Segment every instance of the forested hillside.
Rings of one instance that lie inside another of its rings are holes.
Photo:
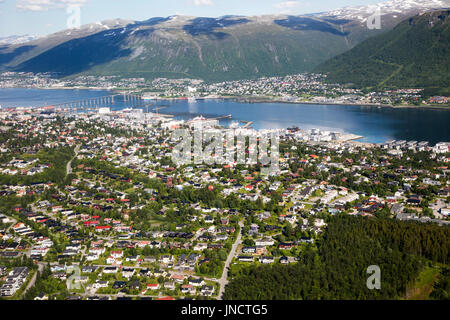
[[[364,41],[346,53],[333,58],[316,68],[317,72],[327,73],[329,81],[346,84],[350,83],[358,87],[366,87],[383,88],[387,87],[412,88],[425,88],[431,94],[449,94],[450,80],[450,47],[449,10],[444,11],[434,11],[407,19],[401,23],[392,30]]]
[[[345,216],[331,217],[323,238],[317,244],[317,249],[312,247],[302,252],[298,263],[285,266],[278,264],[271,266],[248,267],[232,275],[233,279],[226,288],[224,299],[274,299],[278,300],[295,299],[398,299],[404,296],[407,288],[417,277],[422,269],[431,262],[448,264],[449,250],[450,228],[431,224],[423,224],[385,219]],[[365,284],[369,275],[365,272],[370,265],[378,265],[381,270],[381,290],[369,290]]]

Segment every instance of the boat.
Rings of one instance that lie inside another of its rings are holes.
[[[151,95],[147,94],[145,94],[142,96],[142,100],[155,100],[159,97]]]
[[[229,128],[231,129],[235,129],[239,127],[239,123],[238,121],[234,121],[230,123]]]

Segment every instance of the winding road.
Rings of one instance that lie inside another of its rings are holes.
[[[66,176],[72,173],[72,169],[71,165],[74,158],[75,159],[77,157],[79,150],[81,146],[79,145],[77,145],[74,150],[75,154],[75,156],[67,163],[66,172]]]
[[[24,297],[27,292],[30,288],[34,286],[36,281],[38,272],[42,272],[44,270],[44,266],[46,266],[42,263],[39,263],[38,266],[38,271],[35,272],[32,278],[26,287],[21,296],[22,297]]]

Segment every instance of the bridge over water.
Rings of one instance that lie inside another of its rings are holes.
[[[98,108],[119,106],[127,108],[142,108],[147,106],[142,98],[142,96],[133,94],[113,94],[109,95],[84,99],[75,101],[72,101],[54,104],[45,107],[52,107],[60,111],[65,112],[77,112],[98,111]]]

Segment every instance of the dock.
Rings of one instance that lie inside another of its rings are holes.
[[[346,134],[344,135],[343,135],[336,141],[343,142],[357,140],[364,138],[365,137],[353,134]]]

